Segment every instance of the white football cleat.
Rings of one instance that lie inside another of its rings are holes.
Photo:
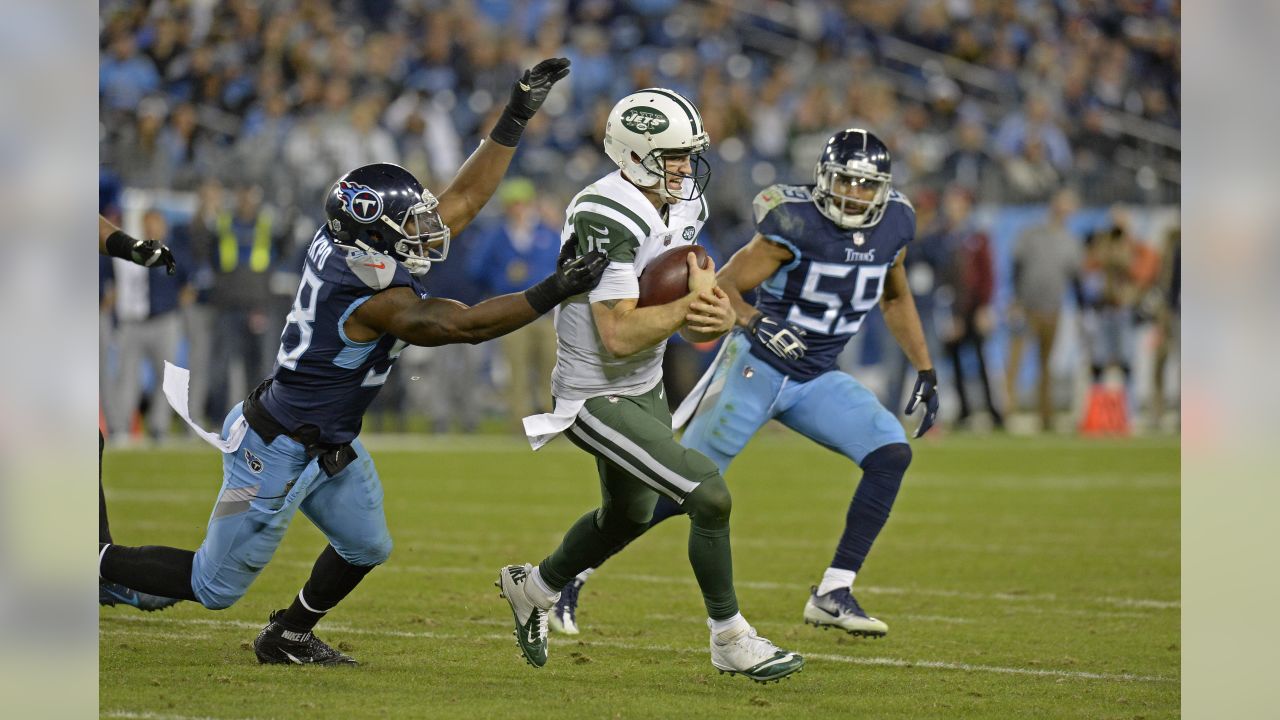
[[[718,633],[712,632],[710,644],[712,664],[722,673],[727,672],[732,675],[740,673],[759,683],[777,681],[803,669],[804,659],[799,654],[781,649],[765,638],[759,636],[753,627],[744,621],[740,625]],[[709,619],[708,628],[712,627]]]
[[[840,588],[819,596],[815,585],[804,609],[804,622],[825,629],[832,627],[842,629],[853,635],[876,638],[885,636],[889,629],[886,623],[866,614],[859,605],[848,588]]]
[[[527,563],[523,565],[511,565],[501,568],[499,578],[495,585],[500,588],[500,596],[507,600],[512,611],[515,627],[514,634],[522,654],[528,663],[537,669],[543,667],[547,661],[548,617],[548,610],[538,606],[529,595],[528,587],[532,580],[533,565]]]

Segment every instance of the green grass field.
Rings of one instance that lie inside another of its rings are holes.
[[[734,496],[733,537],[738,594],[744,613],[764,636],[807,655],[806,670],[786,682],[764,686],[715,672],[709,662],[703,607],[685,556],[687,520],[669,520],[614,559],[584,588],[578,638],[553,635],[548,666],[538,671],[524,664],[511,636],[509,609],[491,585],[501,564],[543,558],[571,522],[598,500],[592,460],[562,439],[534,455],[521,440],[497,437],[428,438],[417,449],[369,440],[382,477],[396,551],[318,628],[321,637],[358,657],[363,667],[332,669],[258,666],[249,645],[271,609],[288,605],[325,542],[301,514],[273,561],[239,605],[216,613],[187,602],[162,613],[142,614],[129,607],[103,608],[100,617],[100,707],[103,718],[579,717],[1144,718],[1177,717],[1180,693],[1179,453],[1176,438],[1117,441],[957,436],[915,444],[915,458],[892,517],[854,588],[863,606],[892,626],[884,640],[858,639],[800,624],[806,594],[830,559],[857,476],[848,461],[790,434],[767,432],[757,438],[728,474]],[[191,450],[108,451],[104,478],[115,538],[124,543],[196,547],[220,482],[219,456],[204,446]]]

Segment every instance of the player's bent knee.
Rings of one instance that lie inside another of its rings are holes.
[[[727,485],[719,474],[715,474],[710,478],[701,482],[685,500],[684,507],[687,513],[696,524],[727,522],[732,510],[732,499]]]
[[[913,456],[909,443],[893,443],[881,447],[868,454],[862,462],[863,471],[876,471],[900,476],[905,473],[911,462]]]
[[[353,565],[361,567],[372,567],[385,563],[390,556],[393,548],[393,541],[389,535],[385,534],[381,536],[369,539],[356,546],[339,546],[334,543],[334,549],[343,560]]]
[[[234,588],[226,587],[215,590],[207,587],[203,588],[197,587],[193,583],[193,593],[204,608],[211,610],[221,610],[229,608],[241,599],[247,591],[247,588]]]

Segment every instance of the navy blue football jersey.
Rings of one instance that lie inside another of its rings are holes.
[[[353,311],[378,292],[405,285],[426,299],[427,291],[405,268],[389,256],[352,250],[335,244],[325,228],[320,229],[307,250],[302,280],[282,335],[272,381],[260,398],[261,406],[292,432],[307,424],[319,427],[322,443],[347,443],[358,435],[364,413],[384,383],[406,343],[388,334],[368,342],[355,342],[347,337],[342,327]]]
[[[801,380],[809,380],[836,367],[837,356],[860,326],[866,314],[879,302],[890,266],[915,235],[915,212],[906,197],[892,189],[883,218],[875,225],[854,230],[843,229],[822,214],[812,199],[812,186],[778,184],[765,189],[753,200],[753,212],[758,234],[790,250],[795,257],[760,286],[755,306],[768,316],[786,321],[806,331],[807,353],[798,361],[784,361],[765,347],[757,338],[751,336],[753,354],[782,372]]]

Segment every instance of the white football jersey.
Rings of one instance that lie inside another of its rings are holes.
[[[611,260],[599,285],[589,293],[573,297],[559,305],[554,316],[557,335],[557,363],[552,375],[552,395],[565,400],[583,400],[603,395],[640,395],[652,389],[662,378],[661,364],[667,341],[622,359],[605,350],[590,308],[591,302],[639,298],[638,278],[650,261],[672,247],[693,244],[708,217],[705,197],[668,205],[668,221],[664,221],[647,197],[617,170],[584,189],[569,202],[562,234],[562,244],[576,231],[581,253],[598,248]]]

